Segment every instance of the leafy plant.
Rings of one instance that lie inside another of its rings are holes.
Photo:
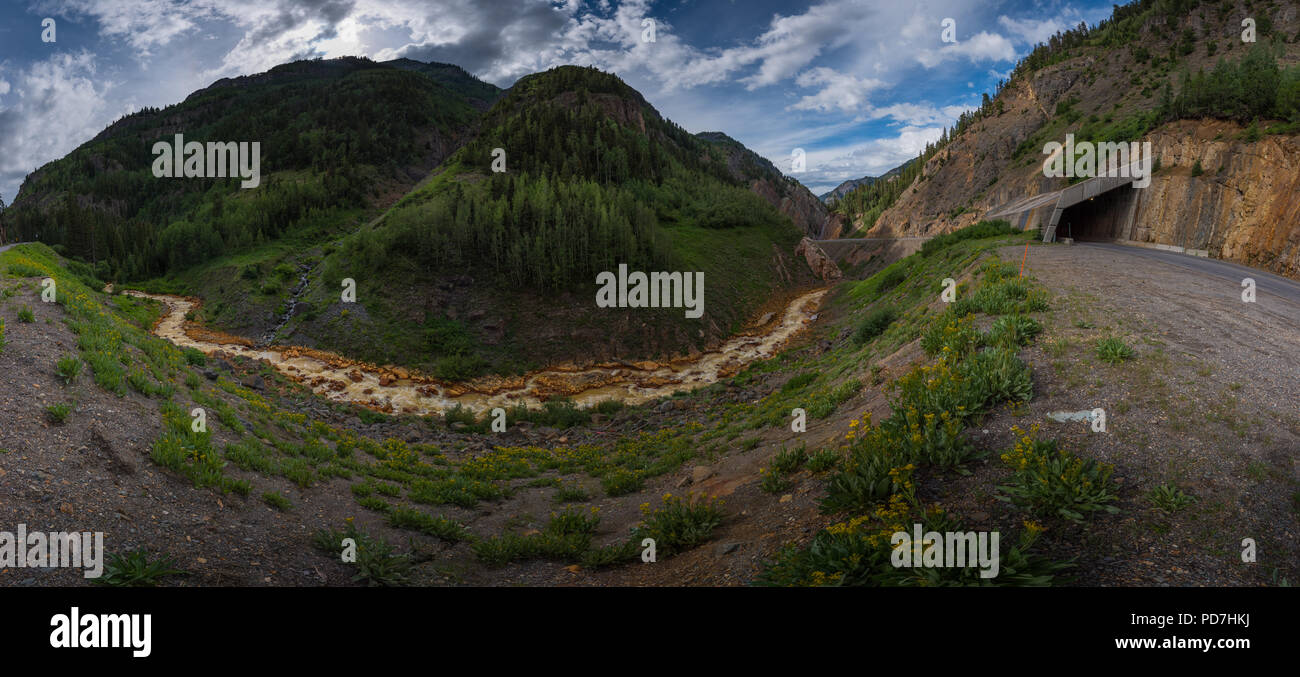
[[[176,567],[176,563],[167,555],[161,555],[154,560],[145,549],[137,549],[125,555],[117,554],[110,555],[105,565],[103,576],[93,580],[96,584],[117,587],[150,587],[158,585],[163,577],[188,573]]]
[[[1034,440],[1036,428],[1028,431],[1013,427],[1018,439],[1013,449],[1002,455],[1002,460],[1012,469],[1012,482],[999,488],[1003,493],[996,498],[1024,507],[1041,516],[1060,517],[1080,523],[1087,513],[1102,511],[1114,513],[1119,509],[1109,504],[1117,499],[1116,486],[1111,478],[1113,467],[1107,464],[1077,457],[1064,449],[1059,449],[1055,440]]]
[[[83,365],[80,359],[73,355],[67,355],[57,360],[56,367],[58,373],[62,378],[66,386],[75,381],[81,370]]]
[[[365,581],[371,586],[400,586],[409,583],[409,573],[414,563],[410,554],[397,552],[395,548],[379,537],[374,537],[355,526],[350,520],[343,530],[320,530],[313,537],[313,544],[319,549],[334,556],[342,557],[354,545],[355,562],[345,562],[357,566],[357,572],[351,579],[355,582]],[[351,539],[351,544],[345,543],[345,539]]]
[[[634,530],[634,541],[639,542],[645,538],[655,539],[657,553],[672,554],[692,547],[707,540],[713,531],[723,520],[722,501],[712,498],[664,494],[664,506],[653,511],[648,503],[641,506],[643,520]]]
[[[873,310],[857,327],[854,334],[854,342],[860,346],[865,344],[883,333],[897,319],[897,311],[890,306]]]
[[[781,493],[787,490],[793,486],[793,482],[784,475],[771,468],[760,468],[760,488],[765,492],[773,494]]]
[[[1098,341],[1096,345],[1096,354],[1102,361],[1111,364],[1118,364],[1133,357],[1134,353],[1132,349],[1121,339],[1117,337],[1108,337]]]
[[[262,500],[268,505],[280,511],[286,511],[290,509],[292,505],[291,501],[286,497],[274,491],[266,491],[261,496]]]
[[[73,409],[69,403],[59,403],[46,407],[46,411],[47,415],[51,421],[57,424],[63,424]]]
[[[1157,508],[1167,513],[1175,513],[1195,503],[1197,499],[1193,496],[1185,493],[1182,489],[1171,483],[1167,483],[1158,486],[1151,490],[1148,496],[1153,505]]]

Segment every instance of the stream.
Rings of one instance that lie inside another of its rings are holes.
[[[588,407],[608,398],[636,404],[707,385],[737,373],[752,361],[770,357],[816,318],[820,300],[828,290],[822,289],[796,296],[762,333],[735,335],[716,349],[666,362],[606,363],[584,366],[560,365],[517,376],[487,376],[464,382],[446,382],[416,374],[399,367],[370,365],[318,350],[288,346],[256,346],[247,339],[216,333],[184,318],[198,304],[194,299],[128,290],[121,293],[156,300],[168,308],[156,324],[152,332],[182,348],[195,348],[210,356],[241,355],[269,363],[281,373],[333,401],[354,403],[390,413],[435,414],[459,405],[478,414],[496,407],[524,405],[535,409],[551,396],[569,397],[579,406]]]

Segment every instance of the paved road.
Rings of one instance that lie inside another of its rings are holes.
[[[1300,283],[1259,269],[1217,259],[1196,256],[1161,250],[1110,243],[1076,242],[1074,246],[1083,248],[1102,249],[1122,253],[1141,258],[1158,261],[1190,269],[1204,275],[1231,281],[1239,287],[1243,279],[1250,278],[1255,280],[1257,293],[1269,293],[1300,304]]]

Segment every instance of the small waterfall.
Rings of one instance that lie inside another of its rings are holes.
[[[256,347],[264,347],[273,343],[276,335],[287,323],[293,316],[301,295],[305,292],[309,279],[310,274],[315,266],[304,263],[299,266],[300,275],[298,283],[291,291],[285,313],[281,316],[276,324],[260,337]]]

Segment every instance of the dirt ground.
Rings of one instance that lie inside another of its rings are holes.
[[[1078,585],[1198,586],[1277,584],[1300,576],[1300,420],[1295,405],[1300,376],[1300,305],[1281,296],[1260,294],[1256,304],[1242,303],[1240,280],[1214,278],[1194,270],[1145,258],[1138,252],[1080,247],[1030,246],[1025,270],[1053,293],[1052,310],[1039,316],[1045,332],[1021,354],[1033,371],[1035,397],[1026,406],[995,411],[970,432],[978,447],[993,453],[971,466],[972,475],[922,476],[923,499],[940,503],[964,517],[972,529],[1014,528],[1024,516],[992,496],[1006,476],[996,455],[1012,445],[1011,427],[1039,424],[1044,435],[1059,438],[1077,454],[1115,464],[1120,489],[1119,514],[1098,517],[1085,527],[1051,523],[1041,543],[1049,555],[1077,563],[1069,573]],[[653,565],[633,565],[606,572],[569,571],[553,566],[549,583],[578,585],[741,585],[749,582],[784,543],[805,542],[832,520],[817,511],[822,482],[803,470],[794,489],[779,497],[758,490],[759,471],[794,434],[773,434],[757,449],[727,458],[698,489],[726,497],[729,517],[707,545]],[[850,418],[865,410],[880,418],[888,409],[878,387],[869,389],[799,437],[813,449],[838,442]],[[1147,495],[1153,487],[1170,482],[1197,499],[1195,504],[1170,515],[1154,507]],[[1100,362],[1094,350],[1098,337],[1121,336],[1137,355],[1117,367]],[[1059,423],[1047,418],[1049,412],[1099,408],[1107,410],[1107,432],[1094,434],[1087,422]],[[1257,543],[1257,563],[1242,563],[1242,539]],[[922,355],[913,347],[886,361],[904,365]],[[676,491],[689,474],[663,480],[661,490]],[[1003,260],[1021,259],[1022,248],[1000,251]]]

